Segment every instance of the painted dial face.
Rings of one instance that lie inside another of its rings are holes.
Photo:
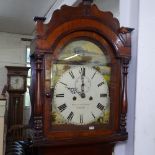
[[[108,103],[109,105],[109,92],[107,83],[103,77],[98,71],[93,68],[85,66],[77,66],[79,67],[74,67],[68,70],[64,73],[56,84],[54,94],[54,103],[57,109],[64,118],[66,120],[70,123],[72,124],[81,125],[88,124],[93,122],[100,117],[103,113]]]
[[[22,89],[23,89],[24,85],[24,81],[23,77],[19,76],[12,76],[10,79],[10,83],[11,89],[17,90]]]

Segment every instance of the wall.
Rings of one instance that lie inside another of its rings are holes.
[[[155,11],[154,7],[155,5],[155,1],[153,0],[142,0],[140,1],[139,2],[139,31],[138,42],[137,71],[137,88],[136,101],[135,122],[135,145],[134,143],[135,148],[134,155],[155,155],[155,82],[154,84],[155,78],[155,63],[154,65],[155,59],[155,38],[154,40],[155,32],[154,30],[155,26]]]
[[[7,74],[5,67],[6,65],[17,66],[25,66],[26,64],[25,56],[26,54],[26,44],[28,43],[21,41],[22,36],[23,37],[28,37],[26,36],[19,35],[15,34],[12,34],[0,32],[0,74],[0,93],[3,88],[3,86],[7,83],[6,79],[7,80],[6,76]]]
[[[122,151],[124,150],[124,153],[118,155],[155,155],[155,123],[154,125],[155,119],[155,86],[154,88],[155,70],[154,60],[155,54],[154,38],[155,32],[154,33],[155,22],[155,15],[154,17],[155,11],[154,6],[155,2],[152,0],[147,1],[143,0],[139,1],[140,0],[126,0],[124,3],[124,0],[120,0],[122,7],[120,15],[121,22],[126,24],[127,26],[131,26],[135,28],[135,30],[133,33],[133,41],[132,39],[133,47],[132,52],[133,56],[130,69],[129,70],[130,74],[129,79],[129,89],[128,91],[131,96],[129,94],[129,100],[130,106],[128,118],[129,140],[127,144],[120,145],[119,150]],[[136,94],[132,96],[132,90]],[[135,102],[130,102],[133,101],[133,97],[135,100]],[[134,107],[135,104],[135,109]],[[135,110],[135,115],[134,113]]]
[[[135,114],[135,110],[136,90],[136,82],[137,62],[137,52],[138,32],[138,6],[139,4],[137,0],[108,0],[110,1],[104,0],[94,0],[94,1],[101,10],[106,11],[110,11],[113,13],[114,17],[116,17],[119,19],[121,27],[122,26],[135,28],[134,32],[132,32],[132,58],[129,66],[128,83],[128,106],[127,125],[127,129],[129,136],[128,140],[127,141],[118,143],[115,147],[114,152],[115,155],[133,155],[134,153],[134,134]]]
[[[128,73],[129,71],[128,78],[128,106],[127,125],[127,130],[129,135],[127,141],[117,145],[115,148],[115,155],[134,155],[134,143],[135,125],[135,113],[136,95],[136,85],[137,67],[137,56],[138,40],[139,12],[139,1],[137,0],[129,0],[123,1],[125,0],[120,0],[120,9],[119,7],[120,13],[120,24],[121,26],[130,27],[135,29],[132,33],[132,58],[130,63]]]
[[[94,0],[94,2],[98,7],[100,10],[107,11],[111,11],[113,13],[114,17],[115,17],[119,19],[119,13],[120,15],[119,8],[119,0]]]

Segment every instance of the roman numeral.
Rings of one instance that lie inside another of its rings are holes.
[[[97,108],[101,110],[102,112],[104,110],[104,106],[100,103],[98,103],[97,106]]]
[[[85,76],[85,68],[83,67],[81,67],[80,74],[83,76]]]
[[[99,87],[105,83],[103,82],[102,82],[98,84],[98,88]]]
[[[96,74],[97,70],[93,75],[91,79],[93,79]]]
[[[60,112],[63,112],[67,107],[68,106],[64,103],[65,104],[60,105],[58,108]]]
[[[56,94],[56,97],[64,97],[64,94]]]
[[[69,73],[73,80],[75,77],[72,71],[69,72]]]
[[[74,115],[73,111],[72,113],[71,111],[67,118],[69,122],[70,121],[71,121]]]
[[[59,82],[62,84],[66,86],[68,85],[62,82]]]
[[[107,94],[100,94],[100,97],[107,97]]]
[[[94,119],[96,118],[94,114],[92,113],[91,113]]]
[[[82,125],[83,121],[83,115],[80,115],[80,122]]]

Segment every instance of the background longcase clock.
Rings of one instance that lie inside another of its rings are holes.
[[[26,80],[29,68],[30,67],[14,66],[6,66],[8,74],[7,72],[8,90],[10,92],[15,92],[24,93],[26,90]]]
[[[11,126],[19,124],[23,124],[23,114],[24,96],[25,91],[26,93],[27,85],[27,76],[29,68],[30,67],[20,66],[5,66],[7,70],[7,90],[9,94],[9,98],[8,115],[8,129],[12,128],[11,127]]]
[[[35,17],[36,25],[36,38],[33,42],[32,47],[31,59],[32,75],[31,88],[32,116],[34,135],[34,146],[40,155],[50,155],[51,151],[55,155],[65,154],[69,155],[73,154],[80,155],[84,154],[99,155],[112,155],[114,144],[120,141],[127,140],[126,122],[127,104],[127,70],[131,55],[131,28],[121,28],[117,19],[113,18],[112,14],[108,12],[101,12],[96,6],[92,4],[92,0],[85,0],[76,7],[64,6],[59,10],[55,11],[49,23],[44,25],[45,18]]]

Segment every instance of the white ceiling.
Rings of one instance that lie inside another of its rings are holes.
[[[0,32],[6,32],[20,34],[32,35],[32,34],[34,30],[34,24],[33,17],[37,16],[42,17],[46,16],[48,12],[56,2],[61,0],[0,0]]]
[[[18,34],[31,35],[33,34],[35,25],[33,18],[36,16],[43,17],[47,16],[47,19],[45,23],[48,22],[54,10],[60,8],[60,6],[64,4],[68,5],[72,5],[76,3],[76,2],[80,2],[82,0],[0,0],[0,32],[5,32]],[[113,12],[115,17],[118,17],[119,7],[119,0],[94,0],[94,3],[97,4],[100,9],[112,11]]]

